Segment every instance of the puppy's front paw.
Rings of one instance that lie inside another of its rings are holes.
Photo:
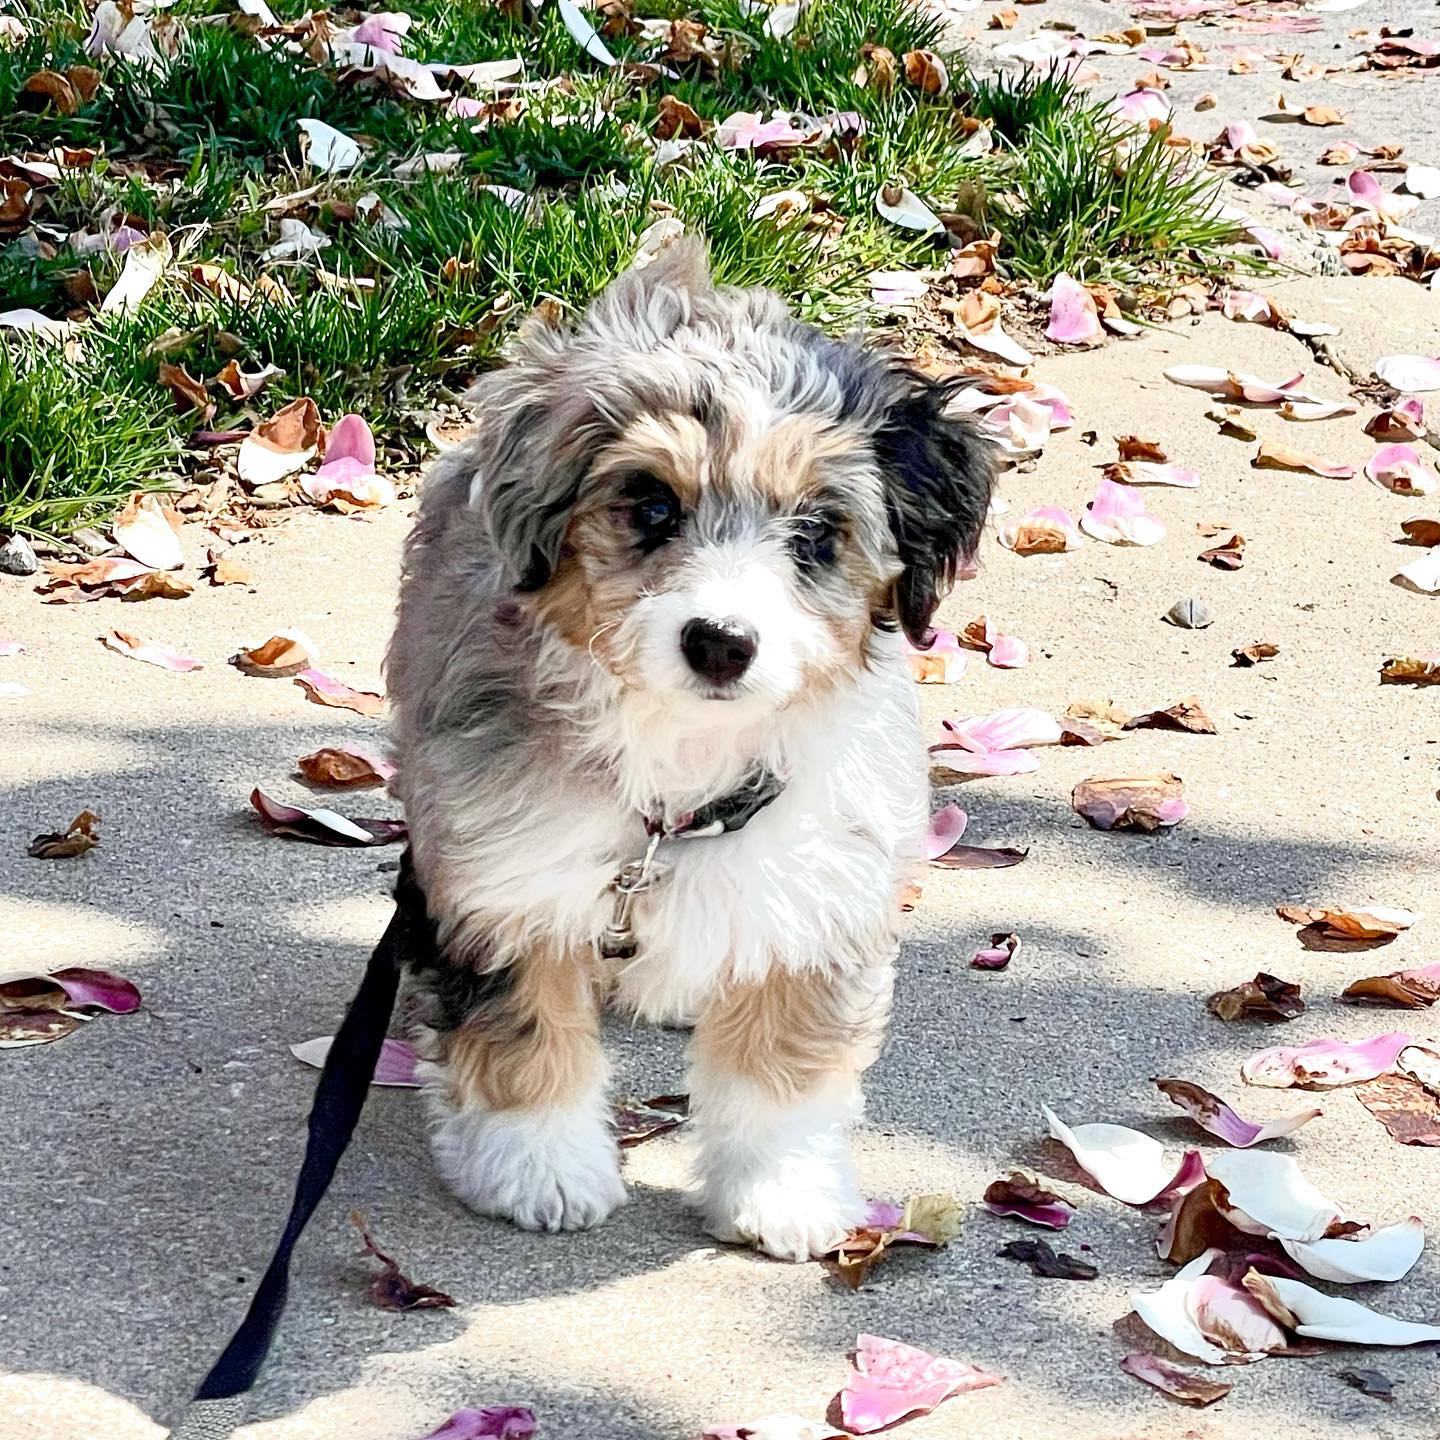
[[[493,1112],[480,1109],[451,1110],[441,1115],[432,1131],[432,1149],[440,1172],[457,1196],[478,1213],[506,1218],[524,1229],[552,1231],[583,1229],[605,1220],[626,1199],[618,1149],[603,1112],[589,1105],[583,1109],[530,1112]]]
[[[721,1241],[749,1244],[778,1259],[800,1263],[833,1251],[843,1237],[863,1222],[867,1207],[847,1177],[837,1172],[817,1182],[793,1183],[783,1178],[771,1178],[733,1186],[707,1184],[703,1198],[706,1229]]]

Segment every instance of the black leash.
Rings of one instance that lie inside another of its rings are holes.
[[[309,1116],[306,1148],[285,1228],[239,1328],[196,1392],[194,1404],[172,1434],[171,1440],[220,1440],[240,1421],[238,1399],[251,1389],[268,1355],[287,1302],[291,1255],[305,1228],[328,1189],[360,1118],[394,1007],[402,969],[420,955],[435,951],[435,934],[406,849],[395,893],[396,910],[369,960],[362,981],[326,1056]],[[218,1407],[209,1402],[232,1402]]]

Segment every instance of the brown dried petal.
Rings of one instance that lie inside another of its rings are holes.
[[[1231,652],[1235,665],[1243,668],[1254,666],[1277,657],[1280,652],[1278,646],[1269,642],[1256,642],[1248,646],[1235,649]]]
[[[1408,1076],[1388,1074],[1358,1087],[1355,1092],[1363,1105],[1400,1144],[1440,1147],[1440,1101],[1418,1081]]]
[[[1286,982],[1264,972],[1258,972],[1254,978],[1228,990],[1215,993],[1207,999],[1207,1008],[1222,1020],[1231,1021],[1242,1018],[1255,1018],[1271,1021],[1291,1020],[1305,1011],[1299,983]]]
[[[1216,727],[1204,710],[1197,697],[1192,695],[1185,698],[1168,708],[1139,715],[1128,721],[1123,728],[1129,730],[1146,728],[1179,731],[1198,734],[1217,734]]]
[[[78,857],[99,845],[98,827],[100,818],[97,813],[87,809],[79,813],[70,823],[65,831],[37,835],[29,844],[27,852],[31,857],[51,859]]]

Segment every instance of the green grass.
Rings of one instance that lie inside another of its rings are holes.
[[[737,0],[638,0],[636,15],[701,18],[722,46],[718,63],[676,62],[670,78],[610,71],[582,55],[551,4],[522,24],[488,1],[413,0],[405,54],[427,62],[526,58],[526,78],[546,86],[524,97],[523,113],[482,125],[369,86],[236,28],[217,0],[180,0],[183,41],[174,59],[149,67],[101,57],[101,89],[68,118],[19,104],[25,79],[39,67],[85,63],[82,12],[64,0],[27,0],[31,38],[0,54],[0,148],[41,155],[56,144],[99,148],[102,158],[36,193],[34,235],[0,239],[0,309],[22,305],[83,319],[87,284],[103,296],[121,267],[113,251],[77,256],[63,237],[116,220],[165,232],[188,261],[213,260],[244,281],[267,271],[289,286],[294,304],[223,305],[169,277],[127,321],[88,326],[83,354],[12,352],[0,395],[0,527],[60,528],[171,467],[194,416],[177,415],[155,378],[161,357],[146,347],[170,331],[165,358],[209,378],[238,346],[245,362],[286,369],[259,405],[310,393],[327,417],[358,408],[393,442],[415,433],[415,410],[461,389],[490,359],[516,318],[542,299],[576,308],[630,262],[641,234],[657,217],[674,214],[707,238],[721,280],[778,288],[805,318],[838,329],[863,319],[869,271],[934,263],[935,244],[883,222],[873,207],[880,186],[902,181],[940,212],[960,211],[1001,232],[1005,273],[1044,283],[1057,271],[1129,283],[1159,268],[1190,275],[1217,265],[1227,226],[1207,219],[1210,179],[1182,173],[1162,137],[1130,138],[1128,164],[1116,164],[1121,131],[1061,77],[971,81],[959,55],[944,52],[939,22],[907,0],[813,0],[790,38],[773,41]],[[678,165],[656,167],[650,137],[665,94],[683,100],[712,125],[736,110],[863,116],[859,141],[761,159],[699,141]],[[941,51],[954,79],[950,96],[925,96],[901,81],[884,94],[856,82],[863,45]],[[280,217],[264,205],[311,184],[319,191],[296,212],[331,239],[318,261],[296,266],[264,261]],[[297,120],[318,117],[361,140],[367,157],[353,175],[323,178],[305,169]],[[817,224],[753,219],[760,198],[791,187],[821,200]],[[455,172],[396,178],[396,165],[423,152],[454,150],[463,157]],[[960,154],[964,116],[990,121],[997,145],[979,161]],[[369,224],[348,207],[376,194],[399,226]],[[636,36],[606,37],[621,60],[643,61],[654,52]],[[484,188],[514,186],[530,198],[518,212]],[[217,424],[246,421],[219,390]],[[295,0],[280,0],[276,13],[293,22],[305,12]]]

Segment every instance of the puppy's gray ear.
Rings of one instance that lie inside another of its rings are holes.
[[[913,644],[925,645],[933,612],[953,582],[961,565],[975,554],[988,510],[994,478],[989,448],[965,416],[948,411],[957,386],[933,380],[909,367],[898,366],[890,373],[896,387],[873,441],[882,475],[889,521],[903,569],[893,589],[894,619]]]
[[[649,352],[691,321],[698,298],[712,293],[705,248],[698,240],[680,238],[643,269],[626,271],[592,301],[573,328],[534,323],[524,327],[512,363],[482,379],[467,396],[482,418],[469,502],[482,513],[494,543],[522,590],[537,590],[550,578],[560,554],[569,519],[595,451],[618,432],[627,417],[622,361]]]

